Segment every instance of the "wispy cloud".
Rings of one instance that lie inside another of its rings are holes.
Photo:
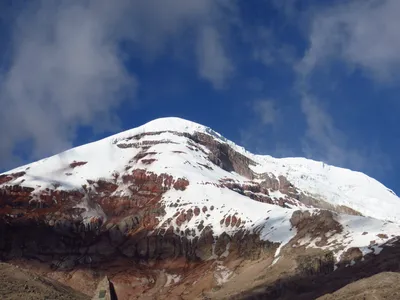
[[[30,141],[33,146],[31,153],[33,159],[71,147],[77,128],[82,125],[98,128],[115,130],[118,125],[118,118],[114,111],[125,99],[133,100],[139,83],[132,71],[126,69],[125,60],[126,54],[120,49],[121,42],[129,43],[129,54],[138,57],[147,55],[155,57],[161,54],[169,47],[183,47],[180,37],[191,33],[198,44],[188,49],[198,56],[199,74],[215,86],[220,87],[230,75],[233,67],[221,39],[223,27],[219,25],[230,11],[224,1],[149,0],[91,1],[43,1],[21,2],[22,11],[15,12],[15,18],[6,18],[13,22],[10,26],[12,30],[7,51],[9,59],[0,76],[0,126],[2,130],[0,148],[0,167],[12,166],[14,146],[19,142]]]
[[[68,5],[56,5],[52,2],[44,2],[39,5],[32,4],[29,10],[23,11],[16,20],[13,28],[11,65],[0,82],[0,90],[2,109],[0,113],[0,126],[7,130],[2,130],[2,142],[0,148],[0,156],[2,164],[9,159],[16,142],[30,139],[33,143],[33,155],[37,156],[69,147],[77,126],[89,124],[112,124],[115,116],[108,112],[121,102],[123,93],[135,93],[135,78],[127,73],[120,58],[116,37],[112,34],[116,24],[110,19],[105,22],[102,15],[83,5],[74,4]],[[96,122],[100,117],[104,122]]]
[[[301,99],[301,109],[306,119],[307,127],[306,133],[302,140],[302,148],[305,156],[317,160],[321,160],[334,165],[353,169],[369,173],[375,176],[382,176],[392,169],[392,162],[379,145],[372,140],[366,145],[355,145],[347,135],[345,131],[339,130],[335,125],[334,121],[328,111],[324,106],[324,100],[318,99],[312,95],[304,93]]]
[[[374,0],[362,1],[357,0],[349,3],[338,5],[319,12],[313,20],[309,39],[310,45],[300,66],[302,72],[309,72],[314,68],[328,63],[333,59],[341,59],[352,67],[359,68],[374,79],[383,80],[392,80],[400,71],[400,42],[398,29],[400,25],[400,20],[398,16],[400,12],[400,1],[393,0],[378,1]]]
[[[315,158],[325,160],[330,163],[349,167],[361,170],[367,170],[377,172],[377,167],[382,170],[386,170],[390,164],[379,148],[373,145],[354,148],[345,133],[337,128],[329,112],[324,106],[324,99],[319,99],[315,94],[312,79],[312,75],[322,67],[328,67],[333,63],[340,61],[345,63],[351,71],[357,68],[363,71],[365,75],[377,82],[389,80],[400,71],[400,43],[398,42],[396,29],[400,23],[397,16],[400,11],[400,2],[391,0],[383,1],[355,1],[350,3],[336,5],[327,9],[317,10],[312,19],[309,35],[309,46],[303,57],[295,67],[298,76],[297,87],[300,97],[302,111],[306,117],[307,129],[303,142],[303,150],[305,154]],[[375,161],[374,165],[370,161]]]
[[[269,67],[276,63],[293,64],[296,59],[296,55],[294,46],[283,42],[278,39],[272,28],[267,27],[263,26],[250,27],[242,26],[241,30],[242,38],[245,43],[249,45],[250,50],[252,58],[256,61],[261,63]]]

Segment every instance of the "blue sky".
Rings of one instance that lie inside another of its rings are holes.
[[[313,0],[159,0],[15,1],[7,0],[0,3],[0,127],[0,169],[5,170],[117,132],[138,126],[152,119],[167,116],[178,116],[206,125],[253,152],[281,157],[288,156],[303,156],[364,172],[400,193],[400,161],[398,151],[400,144],[400,129],[398,125],[400,81],[400,18],[400,2],[396,0],[317,1]]]

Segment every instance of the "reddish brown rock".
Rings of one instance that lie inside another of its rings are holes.
[[[162,193],[169,189],[174,185],[179,189],[183,189],[185,187],[189,184],[186,180],[179,179],[175,181],[172,176],[164,173],[159,175],[147,171],[142,169],[135,169],[130,174],[126,174],[122,176],[122,180],[124,184],[132,184],[130,189],[134,192],[138,189],[133,187],[140,187],[141,190],[157,193]]]
[[[102,193],[106,192],[111,194],[112,193],[118,188],[118,185],[111,182],[110,182],[103,180],[99,180],[96,182],[96,186],[95,188],[97,192],[102,192]]]
[[[19,172],[15,173],[2,175],[0,175],[0,185],[1,185],[17,178],[24,176],[27,173],[23,172]]]
[[[14,179],[13,178],[13,177],[9,175],[0,175],[0,185],[8,182]]]
[[[159,221],[156,214],[146,214],[143,218],[143,227],[148,230],[152,230],[158,225]]]
[[[236,216],[234,215],[233,214],[231,222],[231,226],[233,227],[237,224],[238,220]]]
[[[280,184],[276,178],[266,174],[263,174],[262,177],[264,181],[260,183],[254,181],[250,181],[243,183],[236,182],[229,178],[225,178],[220,180],[222,187],[225,187],[240,194],[244,195],[256,201],[266,203],[278,205],[284,207],[287,202],[293,205],[300,205],[296,198],[297,191],[294,189],[282,189],[287,195],[286,199],[282,198],[277,200],[270,197],[268,189],[276,190],[279,189],[279,184]],[[282,184],[292,187],[285,177],[281,176],[280,175],[280,179],[283,183]]]
[[[179,178],[175,181],[175,182],[173,186],[174,188],[174,189],[183,191],[183,189],[184,191],[189,184],[189,181],[187,179]]]

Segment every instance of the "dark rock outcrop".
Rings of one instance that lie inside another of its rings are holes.
[[[297,231],[297,236],[291,241],[291,245],[295,243],[300,239],[306,237],[313,239],[319,239],[316,243],[317,246],[322,246],[326,245],[328,238],[326,234],[328,232],[332,234],[341,233],[343,229],[342,225],[336,221],[334,217],[335,213],[331,211],[326,210],[322,210],[314,213],[310,213],[310,211],[295,211],[292,215],[290,221],[293,227],[296,227]]]
[[[332,251],[323,251],[313,254],[301,255],[297,257],[297,268],[298,274],[301,274],[301,276],[305,276],[324,275],[328,274],[334,271],[335,260]]]

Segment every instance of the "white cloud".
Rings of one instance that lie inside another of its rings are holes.
[[[224,28],[219,24],[230,17],[229,5],[222,1],[205,0],[199,1],[171,0],[67,1],[58,1],[54,2],[42,0],[22,5],[23,11],[18,11],[14,18],[6,18],[13,20],[10,47],[1,54],[10,53],[10,64],[0,76],[0,127],[2,128],[0,148],[0,166],[6,167],[15,164],[12,153],[16,144],[27,140],[33,143],[32,158],[38,158],[70,147],[78,127],[83,125],[95,128],[115,130],[118,125],[118,118],[113,110],[126,98],[133,99],[137,88],[137,81],[132,70],[126,70],[125,60],[126,54],[141,57],[147,54],[154,58],[169,47],[185,47],[182,37],[193,34],[194,39],[200,41],[198,45],[189,49],[194,54],[199,54],[198,66],[200,75],[216,86],[221,86],[233,68],[220,37]],[[130,42],[129,53],[121,52],[120,41]]]
[[[313,21],[309,40],[310,46],[300,66],[300,70],[306,73],[318,66],[329,63],[330,59],[340,59],[355,67],[365,71],[367,75],[379,80],[391,80],[400,73],[400,35],[398,29],[400,25],[400,2],[396,0],[385,0],[381,1],[371,0],[363,1],[357,0],[350,3],[335,6],[324,11],[319,11]]]
[[[203,27],[198,39],[197,50],[197,54],[200,76],[208,80],[213,84],[215,88],[222,88],[226,79],[233,73],[233,66],[230,60],[227,56],[222,45],[220,34],[212,27]]]
[[[119,56],[116,40],[111,34],[114,27],[100,19],[100,16],[83,5],[45,5],[31,8],[31,9],[22,13],[14,25],[11,65],[7,73],[5,73],[0,84],[1,106],[0,119],[1,127],[5,129],[2,133],[1,154],[1,162],[9,158],[15,143],[27,139],[33,140],[33,153],[35,157],[69,147],[77,126],[110,122],[114,116],[108,112],[122,100],[121,93],[135,93],[135,79],[127,73]],[[99,118],[103,118],[105,122],[97,122]]]

